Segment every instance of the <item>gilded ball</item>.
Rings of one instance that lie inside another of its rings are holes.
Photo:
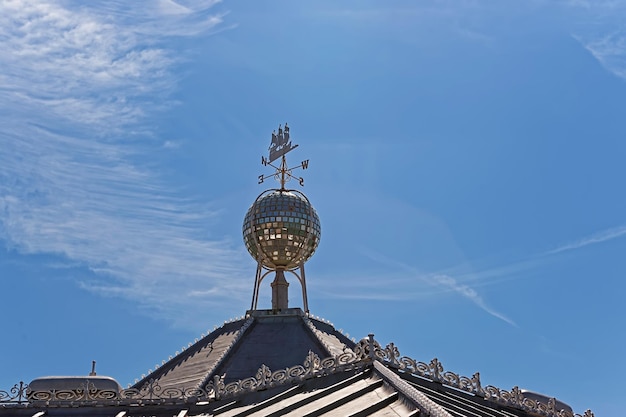
[[[259,261],[266,267],[272,269],[294,269],[305,263],[314,253],[319,243],[321,232],[319,217],[307,198],[300,192],[293,190],[271,190],[262,194],[249,209],[245,217],[243,227],[243,236],[246,247],[253,258]]]

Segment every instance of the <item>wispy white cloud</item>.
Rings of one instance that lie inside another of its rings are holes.
[[[220,24],[223,14],[209,9],[216,1],[182,3],[164,0],[151,8],[152,2],[94,1],[88,3],[65,1],[7,0],[0,3],[0,152],[0,238],[10,247],[24,253],[55,253],[91,269],[95,274],[78,278],[84,288],[104,294],[128,297],[161,314],[172,316],[183,311],[184,294],[192,290],[211,293],[218,288],[223,301],[237,297],[242,281],[237,261],[241,256],[236,245],[225,239],[207,240],[208,229],[215,220],[216,211],[206,202],[188,200],[179,195],[155,172],[141,163],[139,156],[147,151],[173,145],[153,140],[150,118],[169,105],[168,96],[176,87],[175,67],[185,55],[166,47],[173,37],[203,34]],[[198,307],[223,302],[208,297]],[[181,323],[187,318],[179,314]]]
[[[318,277],[318,288],[327,297],[346,299],[389,301],[401,301],[440,295],[447,292],[455,293],[467,299],[489,314],[517,328],[516,322],[506,315],[491,307],[477,290],[481,287],[504,281],[517,279],[532,270],[539,268],[546,263],[551,255],[582,248],[626,236],[626,225],[610,228],[559,246],[549,251],[528,256],[525,260],[511,262],[485,268],[470,268],[466,265],[450,268],[433,273],[425,273],[407,264],[390,259],[378,253],[366,252],[367,257],[390,268],[383,278],[378,275],[362,276],[357,279],[338,282],[331,278]]]
[[[574,36],[584,47],[588,51],[593,55],[604,68],[621,78],[626,79],[626,33],[619,30],[610,33],[593,36]]]
[[[448,275],[440,274],[434,274],[429,276],[433,281],[442,286],[450,289],[456,293],[469,300],[477,306],[489,314],[513,326],[517,327],[517,324],[512,320],[503,314],[490,307],[476,290],[466,284],[460,283],[454,278]]]
[[[572,10],[580,12],[579,22],[573,36],[606,70],[621,78],[626,79],[626,33],[624,29],[623,21],[626,14],[626,2],[609,0],[604,1],[600,0],[595,1],[581,0],[571,0],[564,3]]]
[[[615,239],[626,235],[626,226],[620,226],[608,229],[607,229],[582,238],[562,245],[545,253],[549,255],[582,248],[591,245]]]
[[[516,327],[518,326],[513,320],[489,306],[484,299],[475,288],[478,285],[485,285],[486,281],[493,278],[502,279],[502,275],[513,275],[528,267],[531,262],[523,262],[512,264],[492,270],[476,271],[469,273],[459,273],[456,277],[449,273],[424,273],[407,264],[388,258],[380,254],[369,252],[367,257],[393,269],[383,278],[360,279],[358,283],[350,282],[351,290],[337,291],[337,286],[342,284],[332,281],[335,297],[342,298],[392,301],[412,299],[421,296],[433,295],[438,292],[452,292],[465,298],[490,315]],[[393,270],[402,270],[402,278],[393,277]]]
[[[622,0],[564,0],[564,3],[570,6],[581,7],[586,9],[597,8],[607,10],[611,10],[625,6]]]
[[[182,145],[181,141],[166,140],[162,145],[163,148],[168,149],[177,149],[181,147]]]

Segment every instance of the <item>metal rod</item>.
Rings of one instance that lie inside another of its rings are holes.
[[[259,291],[260,279],[262,265],[260,261],[258,261],[257,264],[257,270],[256,270],[254,286],[252,300],[251,306],[251,310],[256,310],[256,309],[258,302],[258,295]]]
[[[306,283],[304,267],[304,263],[300,266],[301,276],[301,282],[303,298],[303,308],[306,314],[309,314],[308,301]]]

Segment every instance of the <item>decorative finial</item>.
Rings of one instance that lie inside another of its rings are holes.
[[[271,142],[269,149],[269,158],[263,156],[261,161],[264,166],[268,165],[276,169],[275,173],[268,175],[260,175],[258,183],[261,184],[266,179],[272,176],[280,183],[281,189],[285,189],[285,184],[293,178],[297,179],[300,185],[304,186],[304,179],[301,177],[295,177],[292,173],[293,170],[299,168],[308,169],[309,159],[302,161],[300,165],[294,167],[288,168],[285,155],[299,145],[292,145],[290,137],[290,130],[286,122],[284,128],[279,124],[278,134],[273,130]],[[272,163],[281,157],[281,162],[280,166],[276,166]]]
[[[92,364],[91,373],[90,371],[89,376],[96,376],[96,361],[94,360],[93,359]]]
[[[278,133],[272,131],[272,140],[269,149],[269,158],[262,157],[263,166],[271,165],[276,171],[272,175],[259,175],[259,183],[272,176],[280,182],[280,188],[267,190],[260,194],[249,209],[244,219],[243,232],[244,242],[250,254],[257,262],[257,270],[253,292],[251,311],[257,310],[260,282],[271,272],[276,272],[275,279],[271,284],[272,290],[272,309],[278,311],[289,308],[288,293],[289,284],[284,276],[288,272],[295,275],[302,287],[303,309],[308,315],[308,306],[304,268],[304,264],[314,253],[319,243],[321,232],[319,217],[306,196],[301,191],[285,188],[285,184],[293,178],[297,179],[300,185],[304,185],[304,178],[293,176],[292,171],[298,168],[307,169],[309,160],[305,160],[299,166],[288,168],[285,154],[299,146],[291,143],[289,125],[279,125]],[[272,163],[280,158],[280,165]]]

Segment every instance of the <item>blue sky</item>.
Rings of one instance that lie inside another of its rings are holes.
[[[288,155],[292,165],[309,158],[304,189],[323,222],[321,245],[307,265],[310,310],[358,339],[372,332],[382,344],[394,342],[403,354],[424,361],[438,356],[446,369],[468,376],[480,370],[482,382],[508,390],[515,385],[559,398],[581,413],[590,408],[599,416],[617,415],[622,410],[626,313],[622,307],[626,294],[626,198],[623,192],[626,122],[626,1],[302,1],[139,1],[5,0],[0,3],[0,276],[2,283],[3,353],[0,357],[0,390],[42,375],[85,374],[96,359],[99,373],[115,377],[124,387],[223,321],[243,315],[250,304],[255,265],[242,244],[241,226],[246,210],[264,188],[256,183],[273,128],[288,120],[297,149]],[[260,306],[269,305],[269,286],[262,289]],[[299,306],[297,282],[290,298]]]

